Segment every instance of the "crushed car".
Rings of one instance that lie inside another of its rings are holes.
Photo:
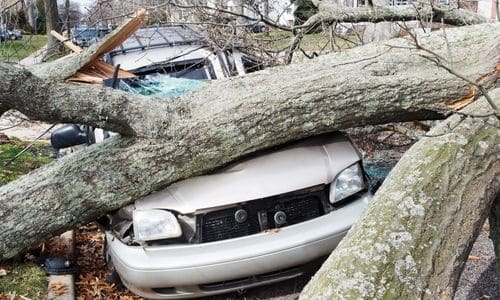
[[[214,48],[210,42],[202,32],[193,26],[183,24],[179,25],[173,24],[159,24],[141,28],[117,48],[105,55],[104,59],[108,64],[119,65],[123,69],[138,75],[144,75],[154,73],[161,73],[168,74],[173,77],[203,80],[210,80],[245,74],[260,70],[264,67],[252,56],[237,49],[233,49],[221,51]]]
[[[278,149],[268,151],[242,160],[212,174],[195,177],[174,183],[163,190],[150,195],[109,215],[106,234],[106,252],[107,260],[127,288],[138,295],[152,299],[175,299],[199,297],[230,292],[285,280],[303,275],[308,263],[329,254],[356,221],[371,198],[360,155],[348,137],[340,132],[309,138]]]
[[[347,135],[340,131],[297,141],[250,155],[210,174],[194,177],[174,183],[162,190],[149,195],[100,219],[106,238],[106,260],[118,279],[130,290],[140,296],[152,299],[181,299],[220,294],[277,282],[304,275],[308,264],[329,254],[356,221],[371,199],[369,179],[364,170],[360,153]],[[191,29],[176,27],[171,38],[161,27],[148,27],[108,55],[108,61],[143,75],[104,84],[144,95],[176,96],[201,87],[204,82],[188,78],[205,79],[225,77],[238,70],[231,55],[211,52],[204,43],[197,40],[183,45],[204,50],[193,56],[193,48],[180,47],[174,36],[182,36],[185,42]],[[93,130],[75,125],[69,125],[53,134],[52,142],[55,148],[85,143],[91,144],[97,141]],[[138,35],[147,36],[151,46],[156,38],[150,38],[160,32],[157,43],[163,43],[162,51],[150,54],[144,52],[139,43],[145,43]],[[165,52],[178,53],[171,59],[165,59]],[[145,54],[150,64],[138,62]],[[165,51],[167,41],[172,49]],[[162,70],[169,75],[158,74]]]

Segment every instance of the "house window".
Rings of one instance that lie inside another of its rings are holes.
[[[411,3],[411,0],[392,0],[392,3],[391,4],[395,6],[396,5],[407,5]]]

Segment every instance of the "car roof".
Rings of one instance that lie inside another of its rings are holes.
[[[205,36],[198,30],[192,26],[181,24],[177,25],[173,24],[160,24],[152,26],[144,27],[139,29],[121,45],[109,53],[111,55],[133,51],[140,51],[149,48],[182,45],[201,44],[205,44]]]

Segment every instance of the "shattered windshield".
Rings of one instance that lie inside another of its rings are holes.
[[[175,78],[168,75],[155,73],[139,77],[119,80],[118,89],[140,95],[161,97],[163,98],[180,96],[191,91],[196,90],[207,84],[202,81],[182,78]]]

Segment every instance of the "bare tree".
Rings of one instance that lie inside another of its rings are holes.
[[[36,1],[34,0],[25,0],[23,1],[24,5],[24,10],[27,17],[28,22],[30,25],[33,34],[37,34],[38,32],[36,16],[35,12],[36,8]]]
[[[59,32],[60,27],[59,24],[59,17],[57,4],[57,0],[44,0],[45,8],[46,21],[47,43],[47,55],[51,54],[58,51],[59,41],[49,33],[53,30]]]
[[[59,7],[59,15],[62,22],[61,31],[70,31],[70,29],[79,24],[83,16],[80,10],[80,6],[76,1],[71,2],[70,0],[65,0],[64,5]]]

